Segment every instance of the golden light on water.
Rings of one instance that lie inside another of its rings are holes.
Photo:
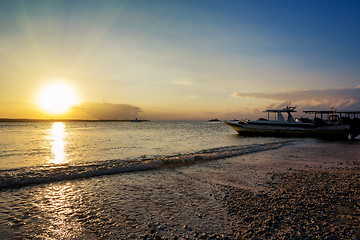
[[[52,151],[52,157],[50,160],[51,163],[59,164],[64,163],[67,161],[65,149],[66,143],[65,139],[66,133],[65,128],[65,124],[61,122],[54,122],[52,126],[50,135],[50,139],[52,142],[51,153]]]
[[[82,235],[84,228],[76,219],[77,213],[81,212],[82,195],[79,191],[74,189],[71,183],[62,184],[50,186],[39,191],[39,193],[33,196],[36,198],[33,202],[38,209],[41,209],[42,217],[48,219],[45,232],[41,234],[37,238],[46,239],[85,239]]]

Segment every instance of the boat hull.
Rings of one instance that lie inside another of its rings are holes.
[[[271,126],[264,125],[248,124],[244,122],[236,123],[226,122],[224,123],[230,126],[241,135],[250,136],[278,136],[301,137],[314,137],[318,138],[339,139],[348,139],[350,132],[350,127],[346,125],[338,126],[327,126],[315,128],[304,128],[300,126],[280,126],[282,125],[277,126],[269,125]]]

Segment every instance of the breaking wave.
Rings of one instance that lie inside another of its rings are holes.
[[[60,181],[95,177],[100,176],[157,169],[182,166],[198,163],[203,161],[207,161],[237,156],[264,151],[275,149],[294,143],[294,141],[280,141],[263,144],[258,144],[243,146],[231,146],[207,149],[189,154],[183,155],[166,156],[152,159],[132,160],[119,160],[119,159],[104,161],[95,163],[79,164],[47,165],[32,167],[20,168],[8,170],[0,170],[0,190],[12,188],[18,188],[27,186]]]

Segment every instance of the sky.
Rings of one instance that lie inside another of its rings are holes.
[[[89,119],[129,119],[138,118],[154,120],[207,120],[212,118],[229,119],[249,119],[262,116],[262,111],[269,108],[283,108],[291,102],[299,110],[329,110],[333,107],[339,110],[360,110],[360,2],[347,0],[290,1],[230,0],[152,0],[106,1],[79,0],[75,1],[37,0],[0,0],[0,118],[66,118]],[[51,82],[62,82],[67,84],[78,94],[79,102],[66,113],[56,114],[44,111],[39,104],[38,96],[41,89]]]

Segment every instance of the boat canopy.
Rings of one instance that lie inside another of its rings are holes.
[[[297,107],[291,107],[287,106],[287,107],[283,109],[273,110],[267,110],[263,111],[266,112],[270,113],[270,112],[274,113],[285,112],[289,112],[287,113],[292,112],[298,112],[294,109]]]
[[[318,111],[311,110],[307,111],[302,111],[306,114],[315,114],[315,116],[320,113],[321,119],[324,114],[329,115],[336,114],[340,116],[341,117],[358,118],[360,117],[360,111]]]
[[[290,109],[292,110],[287,109],[284,109],[280,110],[267,110],[263,112],[271,112],[275,113],[282,112],[298,112],[296,110]]]
[[[298,112],[294,109],[297,107],[291,107],[287,106],[286,108],[282,109],[274,110],[272,109],[264,111],[265,112],[268,114],[267,119],[270,120],[270,113],[275,113],[277,117],[277,121],[280,122],[285,122],[284,116],[281,114],[285,112],[288,114],[287,122],[295,122],[295,121],[292,115],[291,116],[291,112]]]

